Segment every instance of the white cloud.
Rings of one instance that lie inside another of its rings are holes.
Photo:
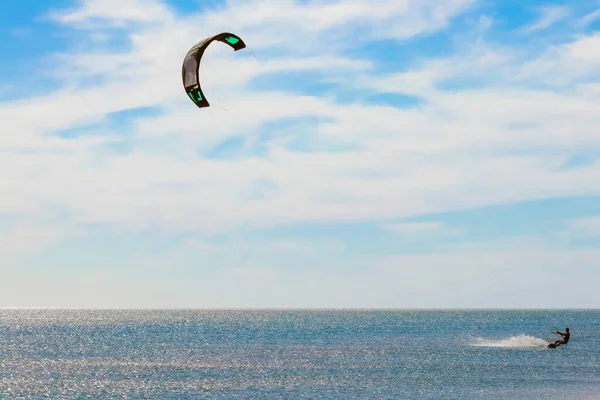
[[[483,43],[450,57],[403,64],[404,73],[376,74],[377,60],[351,58],[344,50],[364,44],[351,39],[366,31],[363,41],[387,37],[408,38],[447,27],[448,21],[475,3],[471,1],[389,1],[313,2],[277,1],[241,2],[229,8],[179,16],[158,1],[89,1],[65,13],[53,13],[53,17],[68,27],[87,28],[76,32],[89,48],[57,57],[56,75],[72,79],[65,88],[42,97],[0,104],[0,117],[4,122],[0,143],[0,168],[13,172],[0,182],[0,205],[4,212],[24,214],[52,203],[67,207],[79,223],[102,222],[130,228],[161,227],[170,231],[223,232],[244,224],[255,228],[295,222],[384,219],[555,196],[600,194],[598,183],[599,163],[565,171],[560,169],[572,151],[598,147],[600,93],[591,90],[598,82],[590,73],[598,64],[593,52],[597,36],[580,37],[570,43],[552,48],[533,61],[515,49],[494,48]],[[197,110],[184,95],[180,80],[180,60],[197,39],[229,26],[247,40],[250,50],[259,52],[260,62],[220,46],[211,47],[203,64],[203,80],[208,98],[227,109]],[[419,106],[406,109],[337,100],[335,91],[323,97],[297,94],[272,74],[299,71],[314,73],[304,80],[334,79],[346,91],[413,93],[424,101]],[[318,119],[310,129],[288,131],[267,145],[264,158],[252,154],[263,124],[300,117]],[[237,160],[216,160],[197,157],[221,141],[236,136],[244,136],[246,145]],[[123,26],[131,48],[112,50],[93,42],[94,29]],[[108,124],[111,113],[148,106],[156,107],[155,111],[116,128]],[[84,127],[99,123],[92,138],[58,139],[54,133]],[[451,79],[475,79],[477,86],[466,90],[441,90],[439,85]],[[111,154],[102,146],[122,139],[131,141],[133,152],[123,155]],[[311,153],[294,152],[287,145],[291,139],[306,141]],[[542,90],[529,83],[560,80],[560,85]],[[274,80],[270,90],[261,90],[258,77]],[[349,146],[352,151],[331,151],[335,146]],[[540,148],[554,151],[551,155],[537,152]],[[270,182],[269,189],[261,189],[262,182]]]
[[[563,6],[548,6],[542,7],[539,11],[540,15],[538,21],[526,28],[524,32],[531,33],[541,31],[546,29],[550,27],[560,21],[565,19],[570,15],[570,11],[569,7]]]
[[[600,33],[596,33],[595,35],[582,38],[567,46],[568,56],[575,61],[579,62],[588,63],[596,66],[600,64],[600,51],[597,46],[600,42]]]
[[[600,216],[591,216],[589,217],[584,217],[571,220],[568,224],[568,231],[573,235],[582,236],[600,237]]]
[[[440,222],[408,222],[404,223],[390,224],[383,225],[383,228],[391,231],[406,235],[424,234],[428,235],[439,232],[444,228],[444,224]]]
[[[570,42],[550,47],[539,57],[524,64],[524,68],[515,75],[523,82],[529,82],[533,84],[542,84],[559,88],[564,92],[572,96],[577,94],[578,87],[573,84],[596,84],[600,78],[598,71],[600,63],[600,54],[598,48],[600,41],[600,34],[596,32],[588,35],[581,36]],[[598,102],[598,96],[588,97],[592,102]]]
[[[85,27],[90,28],[89,22],[94,19],[101,19],[103,23],[107,23],[119,25],[134,21],[151,22],[164,21],[172,15],[171,11],[162,3],[157,0],[78,0],[78,6],[66,11],[60,11],[56,10],[49,14],[52,18],[64,24],[73,24],[82,23],[81,27]],[[93,26],[91,28],[95,28],[98,26]]]

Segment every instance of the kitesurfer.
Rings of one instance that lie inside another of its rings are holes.
[[[561,332],[556,329],[555,330],[555,334],[560,335],[562,338],[554,342],[554,346],[557,347],[561,345],[567,344],[570,339],[570,331],[568,327],[567,327],[565,331],[566,332]]]

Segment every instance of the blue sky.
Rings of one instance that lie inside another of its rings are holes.
[[[0,119],[0,168],[5,171],[0,182],[0,307],[144,308],[349,307],[429,308],[456,307],[600,307],[600,20],[600,2],[435,0],[254,1],[68,0],[47,2],[11,2],[0,17]],[[181,84],[181,63],[187,50],[200,39],[221,31],[236,32],[249,46],[236,54],[219,42],[208,48],[202,63],[202,85],[212,107],[199,110],[187,98]]]

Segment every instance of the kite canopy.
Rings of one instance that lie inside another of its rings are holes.
[[[204,39],[193,46],[186,55],[182,67],[182,75],[183,85],[187,94],[196,105],[200,108],[209,107],[209,103],[206,99],[202,91],[199,79],[199,68],[201,59],[207,47],[214,41],[219,41],[228,45],[235,51],[245,48],[246,46],[242,39],[236,35],[228,32],[224,32]]]

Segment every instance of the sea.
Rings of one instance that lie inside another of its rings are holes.
[[[408,399],[600,399],[600,310],[107,310],[1,309],[0,314],[0,399]],[[553,333],[553,327],[563,330],[568,326],[571,330],[571,341],[565,346],[549,350],[546,345],[557,338]]]

